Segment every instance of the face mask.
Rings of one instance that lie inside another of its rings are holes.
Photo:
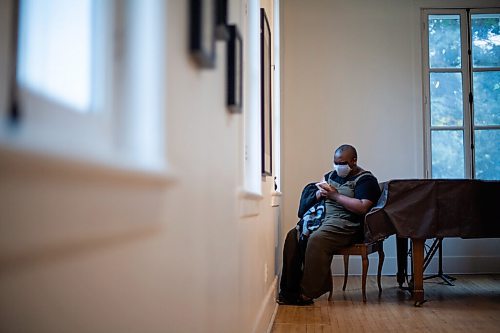
[[[334,164],[334,169],[340,177],[344,178],[351,172],[351,168],[346,164],[344,165],[340,165]]]

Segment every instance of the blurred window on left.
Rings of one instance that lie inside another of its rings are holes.
[[[92,162],[113,163],[117,161],[115,140],[119,129],[115,123],[119,113],[115,101],[117,91],[114,76],[119,60],[115,52],[117,41],[112,37],[119,30],[116,18],[119,9],[114,1],[84,0],[13,0],[12,4],[13,22],[13,47],[16,51],[11,60],[15,74],[15,82],[11,82],[12,90],[10,113],[13,126],[8,127],[7,134],[0,135],[0,142],[5,141],[9,146],[19,150],[33,151],[60,157]]]
[[[37,94],[50,99],[65,106],[70,110],[81,112],[89,112],[91,105],[92,95],[91,91],[92,57],[94,53],[92,39],[93,4],[91,0],[55,0],[47,1],[25,0],[20,2],[19,29],[18,78],[19,84]]]
[[[164,124],[166,65],[166,3],[162,0],[121,1],[115,0],[12,0],[4,2],[0,1],[0,19],[6,17],[11,3],[11,26],[0,21],[0,42],[7,39],[6,35],[11,34],[12,55],[8,56],[0,49],[0,63],[11,63],[9,70],[13,71],[10,84],[11,92],[9,110],[2,115],[9,120],[0,125],[0,148],[47,155],[79,162],[157,173],[166,171]],[[6,79],[0,75],[0,81]],[[0,82],[0,99],[2,86]]]

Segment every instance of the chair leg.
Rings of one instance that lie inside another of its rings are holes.
[[[366,296],[366,284],[367,274],[369,263],[367,254],[363,254],[362,257],[362,290],[363,302],[365,302],[367,301]]]
[[[379,291],[379,296],[380,296],[382,292],[381,281],[381,275],[382,267],[384,262],[385,256],[385,254],[383,250],[382,243],[380,243],[378,251],[379,260],[377,276],[377,280]]]
[[[345,291],[347,283],[348,275],[349,257],[349,255],[345,255],[343,256],[344,262],[344,281],[342,290]]]
[[[328,299],[328,301],[331,301],[332,300],[333,288],[333,276],[331,276],[331,281],[329,294]]]

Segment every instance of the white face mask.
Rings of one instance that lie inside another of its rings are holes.
[[[334,164],[334,169],[340,177],[345,178],[351,171],[351,169],[348,164],[342,165],[340,165]]]

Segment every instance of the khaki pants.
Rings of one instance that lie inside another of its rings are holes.
[[[361,240],[362,236],[360,232],[349,232],[333,224],[337,221],[325,220],[320,228],[313,233],[309,238],[306,249],[303,275],[301,285],[301,291],[306,297],[316,298],[329,291],[332,283],[331,262],[333,257],[333,253],[341,248],[346,247]]]

